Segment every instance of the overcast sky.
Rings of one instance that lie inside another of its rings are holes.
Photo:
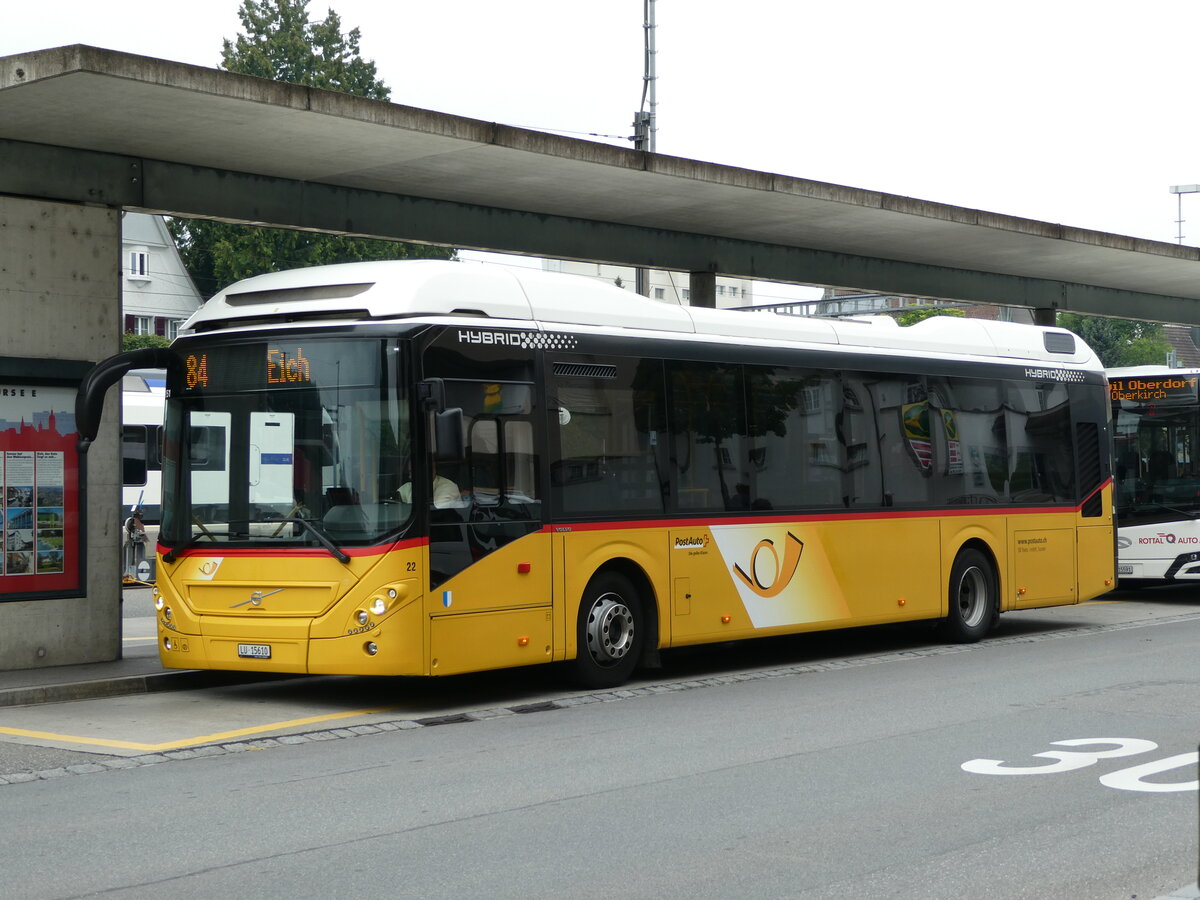
[[[1200,183],[1195,37],[1200,33],[1198,0],[1010,0],[1004,3],[964,0],[657,0],[657,152],[1169,242],[1177,239],[1177,199],[1169,186]],[[309,18],[321,19],[330,6],[341,16],[344,30],[361,28],[363,55],[374,60],[394,102],[514,125],[629,145],[631,120],[641,103],[643,63],[643,0],[459,0],[449,3],[372,0],[312,0]],[[239,32],[238,0],[46,0],[40,3],[5,3],[0,31],[0,56],[78,42],[215,68],[223,39]],[[1182,197],[1184,243],[1200,246],[1200,194]]]

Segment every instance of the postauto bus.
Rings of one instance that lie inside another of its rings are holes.
[[[307,673],[438,675],[559,661],[588,686],[617,685],[664,648],[879,623],[931,619],[951,641],[977,641],[1009,610],[1082,602],[1110,590],[1114,577],[1110,412],[1105,374],[1091,350],[1067,330],[939,317],[902,329],[889,319],[818,320],[667,305],[584,277],[446,261],[353,263],[270,274],[236,283],[207,302],[169,349],[126,353],[100,364],[80,389],[81,435],[94,436],[104,390],[132,365],[168,370],[157,593],[159,650],[165,667]]]

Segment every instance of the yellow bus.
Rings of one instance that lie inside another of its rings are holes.
[[[916,620],[937,621],[949,641],[977,641],[1005,611],[1079,602],[1112,589],[1114,568],[1109,402],[1102,366],[1088,347],[1066,330],[940,316],[905,329],[886,318],[835,320],[680,307],[577,276],[442,260],[345,264],[264,275],[235,284],[205,303],[169,349],[125,353],[99,365],[81,387],[79,431],[93,438],[105,389],[131,366],[168,370],[156,593],[160,657],[167,668],[432,676],[560,661],[586,686],[616,686],[667,648],[789,633]]]

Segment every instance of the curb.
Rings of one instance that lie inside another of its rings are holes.
[[[294,678],[300,676],[269,673],[212,672],[197,670],[184,670],[176,672],[164,672],[7,689],[0,690],[0,708],[35,705],[180,690],[189,690]]]

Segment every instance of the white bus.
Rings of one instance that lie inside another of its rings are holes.
[[[165,400],[165,371],[138,368],[124,375],[122,382],[122,519],[128,517],[135,507],[141,507],[145,524],[157,524],[160,519],[161,497],[161,460],[162,430]]]
[[[1200,579],[1200,439],[1200,410],[1197,387],[1200,382],[1200,370],[1146,366],[1108,370],[1114,425],[1114,492],[1118,529],[1118,574],[1123,582],[1170,582]]]

